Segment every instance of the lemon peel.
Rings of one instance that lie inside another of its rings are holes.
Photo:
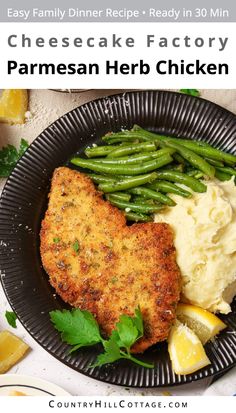
[[[4,89],[0,98],[0,122],[3,122],[11,124],[23,124],[25,120],[25,114],[27,110],[28,106],[28,95],[27,90],[23,89]]]
[[[0,333],[0,374],[4,373],[7,371],[19,361],[25,354],[29,347],[26,343],[18,337],[6,330],[1,332]]]
[[[170,334],[168,340],[168,349],[173,369],[176,374],[183,375],[190,374],[210,364],[210,360],[208,358],[206,354],[203,346],[201,342],[195,333],[189,328],[185,325],[178,321],[177,320],[171,329]]]

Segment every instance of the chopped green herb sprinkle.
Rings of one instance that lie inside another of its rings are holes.
[[[116,277],[112,277],[111,281],[112,283],[113,284],[117,282],[118,280],[118,278]]]
[[[79,241],[77,239],[73,244],[72,246],[74,251],[78,254],[80,249]]]

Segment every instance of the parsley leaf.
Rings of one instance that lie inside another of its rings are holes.
[[[18,155],[19,159],[22,156],[28,147],[29,145],[27,141],[25,139],[21,139],[19,150]]]
[[[108,341],[105,341],[104,344],[105,353],[101,354],[98,356],[96,362],[90,367],[95,367],[104,365],[105,364],[112,363],[120,359],[121,357],[119,345],[116,342],[114,338],[112,338]]]
[[[144,332],[143,321],[141,311],[139,306],[135,311],[135,317],[133,317],[133,321],[135,325],[138,330],[139,334],[138,338],[142,337]]]
[[[75,309],[71,311],[67,310],[60,311],[58,310],[50,312],[50,316],[51,320],[54,324],[55,328],[61,333],[62,340],[68,343],[68,344],[75,345],[77,349],[83,346],[89,346],[101,342],[102,340],[97,322],[93,316],[90,312],[85,310],[83,311],[79,309]]]
[[[116,324],[118,330],[113,330],[112,334],[109,340],[103,342],[103,344],[105,351],[104,353],[99,355],[95,363],[90,367],[95,367],[114,362],[120,359],[127,359],[147,368],[153,368],[153,365],[144,362],[134,357],[130,353],[130,343],[134,344],[137,338],[138,331],[133,325],[131,329],[132,331],[130,334],[127,329],[127,326],[131,327],[132,318],[127,316],[121,316],[119,323]],[[122,342],[118,331],[119,329],[123,340]],[[128,317],[129,321],[126,318],[124,322],[124,317]],[[126,341],[126,343],[123,342]]]
[[[14,328],[17,328],[16,323],[17,317],[15,313],[10,311],[6,311],[5,314],[5,316],[9,325]]]
[[[119,321],[116,325],[116,329],[112,331],[110,339],[104,346],[106,352],[99,356],[95,365],[96,366],[109,363],[115,361],[119,359],[127,359],[147,368],[153,368],[153,365],[143,362],[137,359],[130,354],[130,348],[139,338],[143,336],[143,323],[142,316],[139,306],[135,311],[135,316],[131,317],[126,315],[121,315]],[[119,350],[119,358],[118,355],[118,348]]]
[[[138,330],[135,325],[132,318],[126,315],[121,315],[120,317],[120,321],[116,324],[116,328],[121,342],[123,344],[122,347],[128,348],[129,350],[133,343],[134,344],[139,334]]]
[[[23,139],[21,139],[19,150],[18,152],[15,146],[9,144],[1,149],[0,152],[0,177],[7,177],[12,171],[18,161],[24,153],[25,151],[28,147],[29,146],[27,141]]]
[[[120,319],[108,340],[104,340],[101,336],[97,322],[91,313],[85,310],[73,309],[72,311],[66,310],[60,311],[58,310],[50,312],[51,321],[53,322],[55,327],[61,334],[62,340],[74,346],[73,347],[70,352],[75,351],[84,346],[90,346],[99,343],[103,345],[105,351],[97,357],[97,359],[91,367],[101,366],[105,364],[112,363],[120,359],[127,359],[147,368],[152,368],[153,365],[143,362],[130,354],[130,348],[143,334],[143,323],[140,308],[135,310],[135,316],[131,317],[123,314]]]
[[[55,243],[59,243],[60,242],[60,238],[56,237],[54,238],[53,239],[54,244]]]
[[[119,347],[125,347],[129,353],[130,348],[139,338],[143,336],[143,323],[141,311],[139,307],[135,310],[135,316],[131,317],[126,315],[122,315],[119,322],[116,325],[116,329],[112,333],[111,337],[114,337],[116,341],[119,345]]]
[[[180,91],[181,93],[193,96],[199,97],[200,95],[200,94],[199,90],[195,89],[180,89]]]
[[[114,339],[114,340],[117,344],[119,347],[120,348],[124,347],[124,345],[120,338],[119,334],[117,330],[113,330],[111,334],[110,339]]]

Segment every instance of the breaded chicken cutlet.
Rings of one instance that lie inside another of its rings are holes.
[[[63,300],[72,306],[91,311],[96,318],[104,334],[109,336],[121,314],[134,315],[135,309],[140,306],[144,322],[144,336],[133,346],[132,351],[136,353],[142,352],[150,346],[167,338],[171,326],[176,317],[176,306],[179,300],[180,292],[180,272],[176,262],[176,256],[171,229],[168,224],[160,223],[141,223],[127,226],[124,214],[102,198],[102,194],[96,190],[90,178],[83,174],[65,167],[61,167],[55,170],[52,181],[48,208],[41,229],[41,256],[44,268],[48,274],[52,285]]]

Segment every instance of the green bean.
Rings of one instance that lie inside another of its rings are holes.
[[[139,140],[134,138],[130,139],[130,138],[125,139],[125,137],[119,138],[119,137],[117,138],[108,138],[110,139],[105,142],[109,145],[114,145],[114,144],[116,145],[120,143],[120,144],[124,143],[122,144],[133,144],[140,143],[140,141]]]
[[[186,143],[184,141],[183,146],[184,146],[189,149],[194,151],[196,153],[203,156],[203,157],[207,157],[212,159],[221,161],[232,166],[232,165],[236,164],[236,156],[228,153],[226,153],[218,149],[208,146],[205,147],[201,146],[195,146],[192,141],[190,141]]]
[[[232,168],[228,167],[222,167],[224,168],[220,167],[215,168],[219,171],[223,172],[230,175],[236,176],[236,170]]]
[[[161,204],[152,199],[147,199],[141,196],[134,196],[132,200],[131,201],[135,203],[144,204],[155,205],[159,205]]]
[[[153,213],[159,211],[163,211],[161,210],[165,209],[166,205],[158,203],[153,200],[143,199],[141,200],[134,200],[132,201],[133,205],[135,205],[139,207],[150,207],[150,211],[146,213],[150,214],[151,212],[151,208],[153,209]]]
[[[215,176],[218,180],[223,181],[227,181],[231,179],[232,177],[231,175],[221,171],[220,172],[217,168],[216,171]]]
[[[182,164],[174,164],[170,163],[172,164],[168,164],[162,169],[168,170],[172,170],[172,171],[176,170],[177,171],[184,172],[184,165]]]
[[[155,136],[160,140],[164,140],[167,136],[160,135],[146,130],[137,125],[134,125],[134,126],[131,131],[137,132],[136,133],[137,138],[140,134],[140,138],[143,133],[145,135],[146,139],[148,138],[153,140]],[[184,143],[188,144],[190,142],[197,146],[206,147],[211,148],[212,146],[206,142],[205,141],[193,140],[181,138],[177,138],[171,137],[168,136],[168,138],[172,140],[172,141],[183,145]],[[123,131],[123,133],[128,133],[128,131]]]
[[[187,139],[168,137],[174,144],[177,143],[191,150],[197,154],[201,155],[205,158],[209,158],[215,160],[223,161],[229,165],[236,165],[236,156],[222,151],[213,147],[206,142]],[[132,139],[138,139],[141,141],[152,141],[163,142],[167,137],[160,135],[154,133],[143,129],[137,126],[138,129],[127,131],[120,132],[117,134],[113,134],[113,140],[117,136],[118,140],[122,141],[122,136],[124,140]]]
[[[133,139],[137,139],[144,142],[151,141],[157,141],[161,143],[163,140],[167,138],[167,136],[163,136],[140,128],[139,130],[125,130],[121,132],[115,133],[111,135],[102,137],[102,140],[109,142],[112,135],[112,139],[116,139],[117,141],[122,142],[125,140],[127,141],[128,139],[132,140]]]
[[[106,175],[108,176],[114,180],[115,181],[120,181],[126,179],[134,178],[136,176],[130,175]]]
[[[182,165],[184,166],[185,164],[185,159],[178,153],[174,153],[173,155],[173,159],[178,162]]]
[[[199,179],[203,178],[204,176],[204,174],[200,171],[197,173],[196,174],[194,177],[194,178]]]
[[[200,147],[211,148],[212,146],[206,142],[204,141],[189,139],[179,138],[175,138],[171,137],[171,139],[175,140],[176,143],[179,143],[184,146],[184,144],[188,144],[189,142],[194,143],[195,146]]]
[[[117,158],[131,154],[135,153],[139,153],[143,151],[150,152],[155,151],[157,146],[158,145],[153,142],[143,142],[145,143],[140,143],[132,144],[128,146],[123,147],[119,147],[110,152],[109,151],[108,158]]]
[[[198,179],[204,176],[203,172],[200,171],[196,169],[191,169],[185,172],[188,176],[191,176],[197,179]]]
[[[224,163],[221,161],[212,159],[205,157],[205,159],[206,159],[208,163],[212,164],[213,166],[220,167],[224,167]]]
[[[128,178],[119,181],[113,182],[101,183],[98,188],[102,191],[106,193],[118,192],[121,191],[125,190],[138,186],[153,182],[157,178],[157,174],[158,173],[155,172],[147,174]]]
[[[129,175],[137,175],[149,172],[161,167],[171,162],[172,158],[168,153],[159,158],[145,162],[140,164],[128,165],[111,165],[101,164],[97,163],[92,160],[89,160],[81,158],[75,158],[71,159],[71,163],[81,167],[105,174],[124,175],[128,174]]]
[[[140,125],[136,124],[134,124],[132,129],[130,130],[135,131],[143,130],[143,129]]]
[[[104,141],[109,145],[112,141],[112,143],[127,142],[129,141],[130,142],[138,140],[140,142],[146,141],[150,141],[151,140],[150,138],[146,138],[140,135],[140,133],[132,132],[133,131],[128,131],[128,135],[124,132],[113,133],[113,134],[103,136],[102,139]]]
[[[93,174],[87,173],[89,174],[85,174],[89,177],[96,183],[98,184],[100,183],[109,182],[113,182],[116,180],[112,178],[105,175],[101,175]]]
[[[111,193],[110,195],[106,195],[106,199],[107,198],[111,195],[114,199],[124,201],[129,202],[131,198],[131,195],[127,193],[117,192],[115,193]]]
[[[213,147],[204,141],[200,141],[184,139],[178,138],[168,137],[168,139],[174,143],[180,144],[191,150],[197,154],[215,160],[223,161],[227,164],[232,165],[236,164],[236,156],[222,151]],[[136,137],[137,139],[145,141],[150,140],[152,141],[156,139],[159,143],[164,141],[167,138],[167,136],[158,135],[152,132],[147,131],[141,128],[137,129],[139,130],[131,131],[129,136],[129,131],[123,131],[123,137],[128,140],[128,136]],[[119,136],[121,138],[121,132]]]
[[[114,145],[118,146],[118,144],[123,145],[124,143],[129,144],[133,144],[145,142],[148,142],[148,139],[144,140],[145,139],[135,139],[133,136],[131,139],[131,137],[119,136],[121,137],[112,138],[114,139],[109,138],[109,140],[105,140],[105,143],[110,146],[110,145]],[[104,136],[102,139],[104,140]]]
[[[205,174],[210,177],[214,177],[215,173],[215,168],[211,165],[203,158],[201,157],[191,150],[190,150],[181,145],[171,141],[170,139],[166,139],[164,142],[166,146],[176,150],[178,153],[192,165],[201,171]]]
[[[156,157],[160,157],[166,154],[168,154],[173,155],[175,152],[175,150],[171,148],[163,147],[165,148],[162,148],[155,152],[152,152],[150,153],[151,156],[151,153],[153,154],[153,157],[158,158]]]
[[[174,152],[174,150],[170,148],[164,148],[154,152],[144,152],[143,154],[139,154],[131,156],[127,156],[119,158],[93,158],[92,161],[97,163],[104,164],[119,164],[123,165],[128,164],[134,164],[139,163],[153,159],[159,158],[164,155],[168,154],[172,155]]]
[[[154,220],[149,216],[144,214],[139,214],[132,212],[125,212],[125,215],[128,221],[141,222],[149,222]]]
[[[133,211],[135,212],[148,213],[153,213],[158,211],[162,209],[163,207],[158,205],[154,205],[152,206],[148,204],[144,204],[132,203],[123,201],[119,201],[115,199],[110,195],[109,194],[108,199],[112,204],[113,205],[121,209],[125,209],[127,213],[128,212]]]
[[[143,154],[141,160],[139,158],[134,160],[132,157],[125,156],[120,158],[93,158],[92,161],[96,163],[103,164],[121,164],[119,165],[130,164],[139,163],[144,160],[148,160],[153,159],[148,155],[150,154],[145,154],[145,157]]]
[[[88,147],[85,149],[85,153],[88,158],[101,157],[106,156],[111,152],[119,148],[122,148],[128,146],[126,145],[130,145],[130,142],[123,142],[119,145],[109,146],[108,145],[104,146],[100,146]]]
[[[189,176],[195,176],[195,174],[199,172],[199,170],[191,168],[189,168],[185,171],[185,175],[186,174]]]
[[[118,165],[123,165],[128,163],[130,164],[137,163],[137,161],[136,160],[132,162],[132,159],[130,162],[130,158],[127,156],[123,156],[125,157],[117,158],[95,158],[91,159],[92,162],[101,164],[114,165],[114,164]],[[147,156],[147,160],[150,160],[150,158],[151,157]]]
[[[157,200],[159,202],[163,204],[165,204],[169,206],[175,206],[176,204],[171,198],[161,193],[151,189],[142,187],[138,187],[128,190],[129,193],[136,195],[140,195],[144,197],[144,198]]]
[[[160,190],[162,192],[167,193],[171,193],[182,196],[186,198],[189,198],[193,195],[190,192],[170,182],[166,181],[162,180],[164,181],[157,181],[147,186],[151,189],[152,189]]]
[[[200,182],[196,179],[183,173],[176,171],[167,170],[164,170],[156,172],[158,181],[160,179],[167,180],[173,182],[177,182],[183,184],[188,187],[192,189],[193,191],[203,193],[201,192],[206,192],[207,188],[202,182]]]
[[[102,157],[107,155],[115,149],[118,147],[116,146],[96,146],[98,147],[87,148],[85,149],[85,153],[88,158],[98,157]]]

